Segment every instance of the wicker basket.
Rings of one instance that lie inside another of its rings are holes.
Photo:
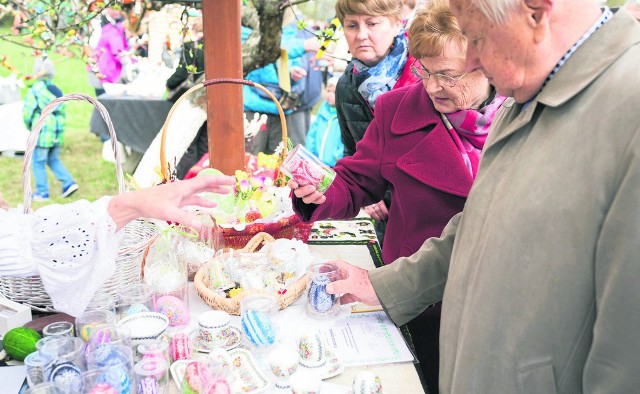
[[[307,242],[311,230],[312,224],[301,222],[294,214],[289,217],[282,218],[276,222],[268,223],[259,223],[249,224],[242,230],[237,230],[233,228],[224,227],[220,227],[223,237],[225,246],[240,249],[244,247],[255,235],[261,232],[267,232],[275,238],[295,238]],[[287,128],[285,115],[280,104],[274,95],[262,85],[247,80],[239,79],[220,78],[216,79],[207,80],[192,87],[179,98],[174,104],[169,112],[162,129],[160,148],[160,163],[163,183],[169,181],[169,168],[165,153],[166,137],[169,123],[174,112],[183,100],[186,100],[193,93],[205,87],[213,85],[226,83],[248,85],[259,89],[269,96],[276,105],[279,115],[281,124],[283,144],[283,158],[287,153]]]
[[[222,310],[230,314],[236,315],[240,315],[240,301],[248,295],[264,291],[252,291],[246,290],[233,298],[229,298],[220,295],[209,288],[209,274],[213,261],[203,265],[196,274],[194,280],[195,287],[198,294],[208,305],[217,310]],[[286,287],[286,291],[282,294],[275,294],[278,304],[279,309],[283,309],[287,307],[297,300],[304,291],[306,287],[307,275],[305,274],[293,283]],[[253,252],[260,249],[264,245],[275,240],[269,233],[259,233],[254,236],[251,239],[242,250],[248,252]]]
[[[115,263],[116,268],[114,275],[103,284],[101,290],[111,294],[115,295],[122,289],[141,281],[140,272],[140,265],[145,247],[158,232],[157,226],[145,220],[136,220],[131,222],[124,227],[124,234]],[[22,177],[24,196],[24,214],[31,213],[31,197],[32,193],[30,164],[39,134],[48,116],[63,102],[77,100],[89,102],[98,110],[108,127],[115,156],[116,166],[116,172],[119,194],[125,192],[123,171],[121,165],[119,148],[114,129],[107,111],[101,103],[84,94],[68,94],[54,100],[44,108],[33,129],[29,136],[25,151]],[[39,276],[27,277],[16,277],[0,276],[0,294],[9,299],[29,306],[35,310],[45,312],[55,312],[51,299],[45,290]]]

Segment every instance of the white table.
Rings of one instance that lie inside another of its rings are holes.
[[[351,385],[355,376],[361,371],[370,370],[376,373],[380,378],[385,394],[400,393],[423,393],[424,391],[413,363],[399,363],[395,364],[384,364],[352,367],[348,367],[339,375],[328,380],[333,386],[329,385],[327,393],[334,392],[345,392]],[[310,326],[315,327],[332,323],[313,320],[305,315],[304,308],[304,300],[302,296],[292,305],[280,312],[280,329],[283,335],[280,335],[281,344],[295,346],[286,342],[298,337],[300,333]],[[374,266],[368,247],[364,244],[350,245],[317,244],[310,247],[311,252],[320,254],[324,258],[332,260],[341,259],[364,268],[370,268]],[[194,287],[190,283],[189,292],[189,299],[191,315],[191,325],[195,327],[198,315],[211,309],[197,294]],[[272,376],[264,362],[265,355],[258,355],[256,360],[259,367],[264,368],[264,375],[271,380]],[[239,316],[232,316],[231,324],[240,327]],[[169,393],[179,393],[178,389],[172,380]],[[273,393],[282,393],[287,391],[273,389]]]

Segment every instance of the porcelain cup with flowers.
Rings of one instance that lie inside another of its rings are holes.
[[[198,319],[198,331],[197,340],[200,344],[209,348],[213,348],[216,343],[225,343],[232,333],[230,326],[230,318],[229,314],[223,311],[213,310],[201,314]]]
[[[299,354],[292,348],[278,348],[270,352],[268,359],[270,368],[276,379],[275,385],[279,388],[289,388],[289,378],[297,369],[299,362]]]

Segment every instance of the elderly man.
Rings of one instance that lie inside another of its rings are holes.
[[[467,71],[481,69],[502,95],[513,96],[494,123],[475,182],[463,212],[452,219],[440,238],[427,240],[417,254],[369,272],[339,262],[347,278],[328,287],[329,292],[346,293],[344,301],[360,300],[372,304],[380,301],[396,324],[405,324],[433,302],[443,299],[441,330],[440,392],[447,393],[637,393],[640,386],[640,247],[640,118],[634,109],[640,108],[640,26],[626,10],[613,11],[586,0],[450,0],[451,7],[468,39]]]

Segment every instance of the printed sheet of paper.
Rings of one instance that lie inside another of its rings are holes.
[[[356,313],[338,321],[332,327],[321,330],[329,347],[340,359],[347,366],[352,366],[407,362],[413,362],[414,358],[397,327],[391,321],[384,312],[375,312],[371,313]]]

